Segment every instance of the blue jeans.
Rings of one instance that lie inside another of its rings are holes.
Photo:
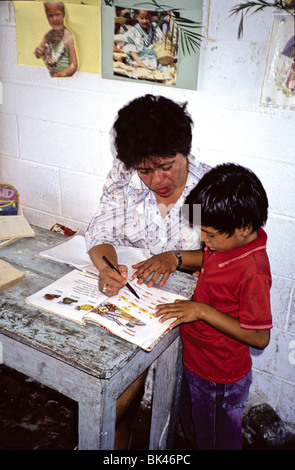
[[[197,448],[201,450],[214,450],[212,449],[235,450],[242,449],[242,424],[243,408],[248,398],[250,386],[252,382],[252,372],[250,371],[246,377],[234,383],[228,384],[223,384],[215,383],[205,380],[194,374],[185,368],[185,376],[189,388],[192,412]]]

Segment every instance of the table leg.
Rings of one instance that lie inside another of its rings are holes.
[[[152,411],[149,448],[152,450],[161,450],[167,448],[167,444],[172,442],[170,436],[174,433],[178,408],[179,397],[182,371],[182,357],[179,336],[157,359],[154,385]]]
[[[115,435],[116,407],[116,399],[109,394],[108,393],[108,387],[107,385],[101,388],[102,390],[96,402],[79,402],[79,439],[78,450],[107,450],[114,449]]]

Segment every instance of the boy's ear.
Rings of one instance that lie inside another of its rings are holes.
[[[240,230],[241,235],[244,237],[246,237],[252,233],[252,225],[247,225],[249,226],[244,227],[243,226]]]

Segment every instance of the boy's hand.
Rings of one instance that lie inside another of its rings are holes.
[[[189,300],[176,300],[174,303],[164,304],[157,306],[157,313],[154,315],[157,317],[161,317],[158,322],[162,323],[167,320],[171,318],[177,318],[170,326],[175,327],[183,323],[188,323],[200,320],[199,319],[200,304]]]

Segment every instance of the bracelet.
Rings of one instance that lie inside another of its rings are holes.
[[[171,253],[173,253],[176,257],[178,261],[178,266],[177,264],[176,270],[178,270],[182,265],[182,256],[180,252],[178,251],[171,251]]]

